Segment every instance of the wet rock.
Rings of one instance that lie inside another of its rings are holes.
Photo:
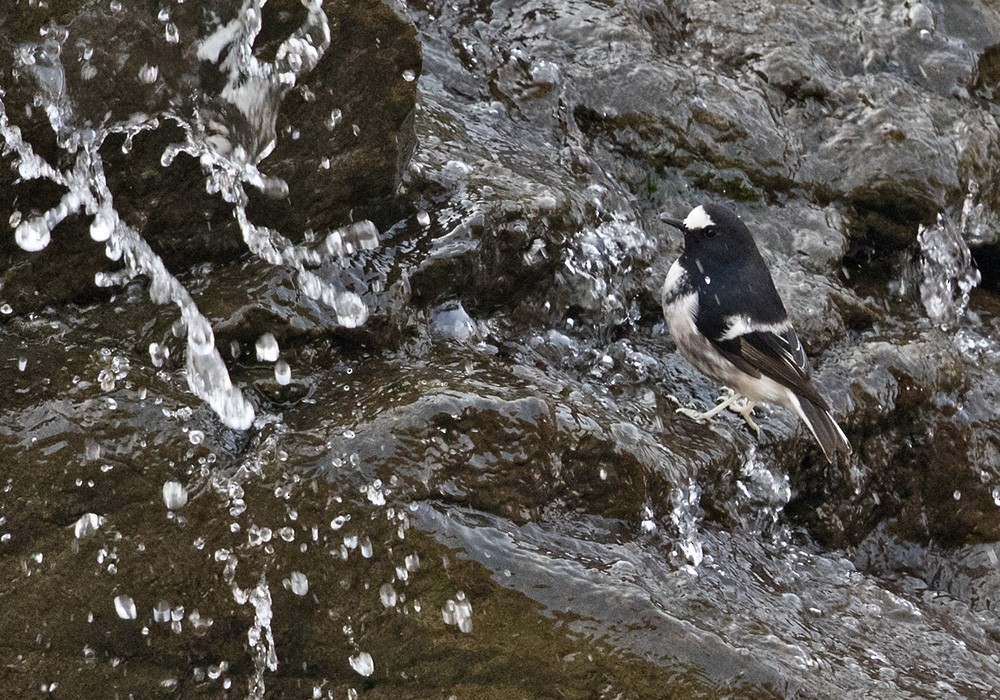
[[[653,503],[661,516],[682,473],[669,454],[623,414],[616,419],[605,416],[610,407],[597,398],[582,394],[576,383],[520,364],[509,368],[496,354],[460,352],[444,365],[413,367],[397,363],[364,362],[350,378],[351,395],[364,407],[391,406],[356,421],[347,433],[338,427],[328,439],[329,452],[317,465],[332,476],[349,479],[359,466],[364,480],[393,480],[396,492],[413,499],[432,498],[475,508],[523,522],[538,519],[553,507],[624,520],[636,527],[644,505]],[[698,440],[687,456],[697,462],[718,460],[731,453],[723,446],[713,450]],[[315,410],[302,404],[293,411],[298,421],[316,421]],[[329,405],[326,391],[320,388],[320,405]],[[668,428],[672,432],[686,429],[679,423]],[[434,355],[439,359],[447,356],[441,347]]]
[[[953,338],[937,330],[925,330],[916,336],[887,343],[870,341],[850,350],[848,363],[871,368],[864,380],[855,375],[850,385],[852,397],[845,428],[860,459],[861,471],[850,474],[819,466],[791,473],[796,496],[787,508],[795,518],[802,518],[816,534],[840,546],[857,543],[879,522],[892,522],[894,532],[907,539],[954,543],[977,542],[997,537],[998,516],[993,491],[997,473],[996,430],[990,420],[998,385],[993,375],[966,364]],[[846,385],[830,392],[831,403],[836,406]],[[842,377],[850,371],[843,365],[834,371]]]
[[[279,129],[285,134],[265,164],[269,175],[286,180],[290,196],[276,201],[258,197],[249,213],[263,225],[279,225],[293,232],[308,229],[323,231],[351,221],[372,218],[381,228],[399,218],[394,202],[402,173],[406,170],[415,141],[413,125],[417,81],[421,73],[421,52],[413,25],[399,17],[389,5],[378,0],[324,5],[332,26],[330,47],[303,87],[291,92],[282,107]]]
[[[635,63],[661,63],[655,74],[610,60],[577,93],[576,117],[585,133],[654,166],[682,166],[699,185],[737,199],[760,198],[764,193],[804,188],[821,201],[835,200],[880,213],[882,220],[929,223],[936,212],[958,200],[970,178],[986,171],[997,148],[995,123],[991,115],[953,100],[954,91],[970,84],[975,71],[975,54],[965,42],[934,34],[928,49],[911,43],[912,22],[885,7],[851,12],[828,7],[807,14],[790,7],[777,18],[758,8],[704,4],[688,9],[687,43],[679,52],[715,66],[711,73],[697,64],[681,69],[674,55],[654,59],[637,43]],[[822,38],[803,47],[785,40],[792,30]],[[982,10],[980,20],[991,27],[999,21],[990,11]],[[922,83],[930,80],[938,96],[928,98]],[[711,173],[699,174],[698,160],[712,163]],[[954,133],[963,144],[959,150],[952,147]],[[894,61],[903,61],[903,76],[895,68]],[[926,12],[917,11],[918,21],[925,24]]]

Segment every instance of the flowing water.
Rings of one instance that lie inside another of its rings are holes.
[[[832,205],[815,182],[822,170],[776,136],[764,94],[738,71],[725,28],[704,24],[701,44],[681,36],[705,18],[653,3],[331,4],[246,0],[168,0],[138,9],[116,0],[35,0],[0,11],[0,118],[9,234],[0,297],[0,356],[5,377],[0,432],[0,589],[4,607],[1,684],[10,697],[177,697],[997,697],[1000,672],[998,601],[1000,322],[995,290],[981,290],[976,252],[997,242],[988,192],[972,180],[903,244],[888,229],[872,235],[871,198]],[[673,413],[678,404],[710,404],[717,390],[676,356],[659,315],[657,289],[680,244],[653,221],[707,195],[744,199],[780,288],[796,293],[788,309],[821,361],[817,376],[856,447],[852,464],[826,467],[789,414],[764,409],[760,442],[729,417],[701,426]],[[922,90],[951,92],[947,61],[986,45],[963,14],[850,8],[832,2],[816,14],[843,12],[863,28],[897,21],[919,34],[945,15],[957,36],[934,54],[942,67]],[[641,117],[665,105],[684,113],[687,130]],[[904,218],[928,205],[917,195],[882,208]],[[793,80],[802,103],[830,87]],[[720,54],[700,57],[681,46],[712,45]]]

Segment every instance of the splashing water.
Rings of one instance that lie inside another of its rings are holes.
[[[458,591],[454,599],[449,599],[442,609],[442,616],[445,624],[457,626],[462,633],[469,634],[472,632],[472,607],[470,602],[463,591]]]
[[[670,515],[671,521],[677,532],[677,541],[675,546],[687,563],[696,568],[700,565],[704,557],[702,540],[699,535],[699,524],[701,488],[694,480],[689,480],[688,484],[679,486],[672,492],[671,497],[673,507]]]
[[[781,513],[791,497],[791,489],[787,475],[774,472],[768,468],[757,452],[757,448],[753,445],[748,452],[740,469],[737,483],[737,501],[740,507],[741,518],[743,525],[753,532],[761,533],[778,525]]]
[[[939,215],[936,225],[929,227],[919,226],[918,239],[921,249],[921,270],[923,278],[920,284],[921,299],[927,314],[931,321],[945,328],[952,326],[962,317],[969,302],[969,295],[981,280],[981,275],[974,262],[967,242],[962,235],[970,221],[968,200],[961,223],[958,227],[949,219]]]
[[[257,585],[251,589],[242,589],[235,583],[235,572],[238,561],[236,557],[228,554],[225,558],[226,564],[223,576],[232,587],[235,600],[239,603],[252,605],[255,611],[254,623],[247,632],[248,643],[254,657],[254,672],[250,680],[247,698],[259,699],[264,697],[266,688],[264,680],[264,674],[266,670],[273,672],[278,669],[278,659],[271,624],[273,614],[271,594],[265,574],[262,574]]]
[[[632,256],[649,248],[650,242],[643,230],[633,221],[616,212],[608,221],[600,223],[596,228],[584,228],[564,255],[563,266],[567,275],[567,280],[574,288],[574,298],[583,308],[600,310],[613,316],[624,318],[627,314],[625,301],[614,287],[612,272],[621,270]]]
[[[179,125],[185,140],[166,147],[160,163],[168,168],[179,153],[189,154],[200,162],[209,194],[219,194],[231,207],[249,251],[271,264],[293,267],[304,294],[333,308],[339,325],[356,328],[367,320],[367,310],[359,295],[308,271],[305,267],[377,247],[379,233],[369,221],[356,222],[330,233],[320,248],[299,247],[275,229],[254,224],[248,216],[247,184],[272,197],[287,197],[288,184],[260,172],[258,165],[276,145],[276,120],[284,97],[320,60],[330,44],[330,25],[319,0],[304,1],[308,17],[278,48],[271,63],[253,56],[253,45],[262,28],[262,0],[244,0],[234,17],[195,43],[199,71],[207,63],[215,66],[226,82],[217,94],[199,93],[194,105],[181,98],[171,99],[155,114],[136,112],[113,121],[112,111],[90,119],[77,103],[85,94],[62,65],[68,29],[45,27],[42,43],[20,45],[16,50],[17,67],[35,80],[37,104],[42,105],[68,168],[58,169],[39,156],[11,120],[0,92],[0,136],[4,142],[3,155],[13,157],[21,180],[47,180],[66,190],[57,205],[40,215],[13,219],[15,242],[25,251],[36,252],[49,246],[53,228],[75,213],[93,216],[89,234],[95,242],[106,244],[107,258],[126,264],[123,273],[97,273],[100,285],[122,284],[139,275],[150,277],[150,298],[156,304],[175,303],[187,332],[187,377],[190,391],[211,406],[226,426],[244,431],[253,424],[256,411],[234,384],[215,344],[212,327],[188,292],[136,230],[121,220],[106,178],[100,149],[110,135],[124,134],[126,153],[135,135],[159,129],[165,121]],[[144,65],[136,83],[145,85],[166,79],[167,66]]]
[[[256,660],[255,666],[257,674],[254,680],[261,690],[260,696],[263,697],[263,671],[265,667],[272,672],[277,670],[278,663],[275,645],[271,628],[272,611],[271,602],[271,596],[265,575],[262,575],[259,583],[249,594],[249,601],[255,608],[255,620],[254,625],[248,632],[248,641],[255,654]],[[254,694],[251,688],[251,696]]]

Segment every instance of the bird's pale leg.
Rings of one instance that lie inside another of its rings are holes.
[[[683,407],[676,409],[676,412],[687,416],[697,421],[709,420],[725,409],[728,408],[735,402],[743,397],[739,394],[732,391],[733,390],[725,389],[730,394],[713,408],[704,412],[700,412],[687,408]]]
[[[760,436],[760,428],[753,420],[751,416],[752,411],[756,403],[746,399],[742,405],[730,406],[730,410],[741,415],[747,424],[756,434],[759,440]]]

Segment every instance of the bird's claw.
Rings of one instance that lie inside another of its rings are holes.
[[[759,441],[760,437],[760,428],[754,421],[751,416],[755,404],[744,397],[744,400],[738,405],[730,406],[730,410],[741,415],[748,426],[750,428],[754,431]]]
[[[736,392],[732,389],[726,386],[722,386],[722,393],[716,400],[716,404],[724,403],[728,406],[734,399]]]
[[[706,415],[710,412],[700,412],[694,409],[681,406],[683,407],[676,408],[675,413],[679,413],[699,422],[710,420],[712,416]]]
[[[716,406],[709,410],[702,412],[682,406],[674,411],[699,422],[710,420],[722,410],[727,409],[742,416],[748,427],[754,431],[758,439],[760,438],[760,428],[752,418],[752,413],[755,403],[744,397],[728,387],[723,387],[723,394],[717,399]]]

